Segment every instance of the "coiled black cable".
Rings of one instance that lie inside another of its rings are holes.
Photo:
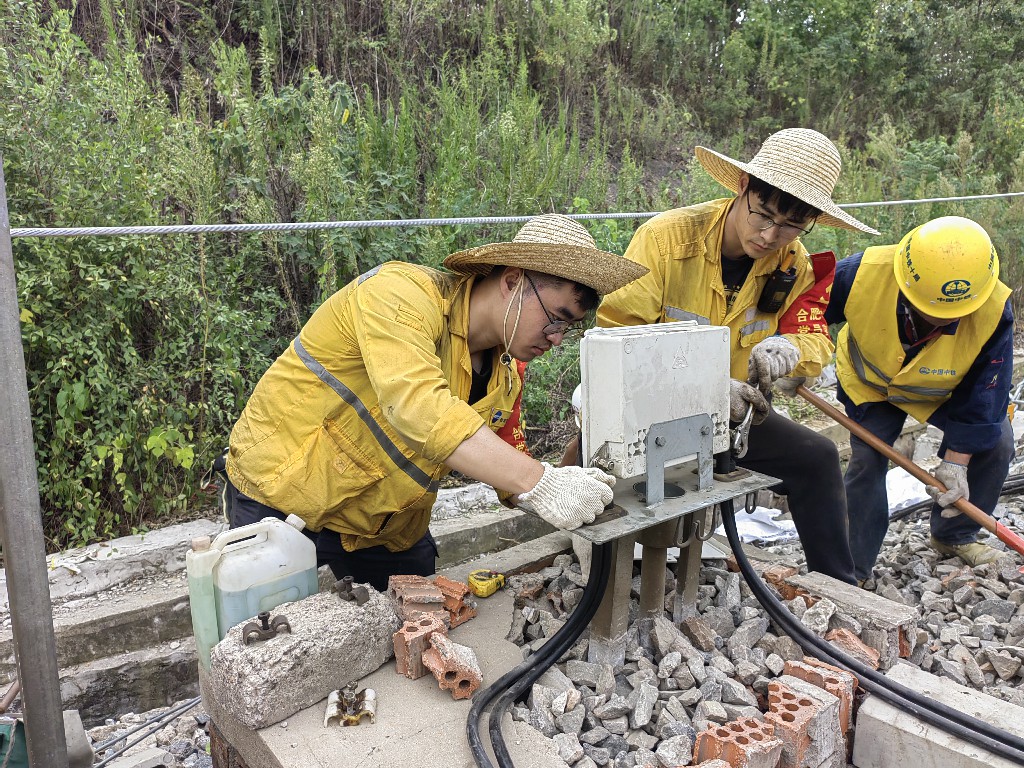
[[[467,720],[467,736],[473,758],[479,768],[494,768],[484,746],[480,732],[480,720],[486,709],[525,676],[534,675],[527,685],[531,685],[545,671],[552,666],[579,637],[587,627],[603,598],[611,568],[611,543],[594,547],[590,575],[580,601],[566,622],[544,645],[539,651],[506,673],[485,690],[479,692],[474,697]],[[500,731],[501,715],[491,711],[490,724],[499,723],[497,742],[492,729],[490,735],[495,752],[509,759]],[[510,761],[502,764],[511,765]]]
[[[809,654],[848,671],[858,677],[862,687],[896,707],[912,714],[919,719],[961,739],[981,747],[999,756],[1024,766],[1024,739],[996,728],[988,723],[927,698],[915,691],[899,684],[873,669],[859,662],[812,633],[797,620],[768,589],[762,580],[754,571],[742,550],[737,530],[733,505],[731,500],[721,504],[723,522],[729,542],[743,576],[757,600],[773,620]]]

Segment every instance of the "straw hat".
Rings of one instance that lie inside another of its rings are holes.
[[[492,243],[454,253],[444,260],[443,265],[454,272],[470,275],[487,275],[493,266],[516,267],[556,276],[591,287],[603,296],[648,273],[647,268],[618,255],[598,249],[593,238],[581,224],[565,216],[557,214],[547,214],[533,218],[522,227],[511,242]]]
[[[822,211],[816,221],[822,225],[860,231],[876,235],[878,231],[862,223],[842,210],[831,198],[841,170],[841,158],[835,145],[824,135],[811,129],[793,128],[781,130],[769,136],[750,163],[742,163],[702,146],[696,147],[696,157],[708,173],[718,182],[733,192],[738,192],[740,175],[745,172],[781,190]]]

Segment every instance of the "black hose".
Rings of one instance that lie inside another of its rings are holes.
[[[587,628],[603,599],[611,569],[611,542],[598,547],[594,547],[589,579],[583,597],[568,621],[542,648],[543,656],[517,680],[508,689],[492,707],[488,722],[491,744],[500,768],[514,768],[511,756],[505,743],[501,729],[504,716],[513,702],[522,696],[528,688],[569,650]]]
[[[566,623],[538,652],[503,675],[489,687],[475,694],[467,720],[467,737],[473,758],[479,768],[493,768],[480,734],[480,719],[487,707],[518,680],[537,665],[545,663],[554,653],[557,644],[561,645],[562,639],[575,632],[574,642],[589,623],[590,617],[581,622],[585,605],[599,604],[605,590],[610,569],[609,544],[594,548],[590,576],[580,602]],[[562,654],[560,653],[540,671],[546,670]]]
[[[721,503],[723,522],[729,542],[743,576],[758,601],[772,619],[809,654],[848,671],[858,677],[862,687],[901,710],[905,710],[921,720],[957,737],[1024,766],[1024,739],[996,728],[988,723],[931,700],[859,662],[809,631],[777,599],[754,571],[742,550],[736,525],[732,500]]]

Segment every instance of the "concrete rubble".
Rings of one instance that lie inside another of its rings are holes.
[[[361,606],[342,600],[332,593],[319,593],[301,601],[280,605],[273,613],[286,615],[291,628],[291,633],[281,633],[265,641],[243,644],[241,626],[234,627],[212,650],[209,689],[226,711],[250,728],[261,728],[281,721],[298,711],[324,699],[330,692],[367,675],[392,658],[393,634],[399,629],[400,623],[390,600],[371,588],[369,601]]]

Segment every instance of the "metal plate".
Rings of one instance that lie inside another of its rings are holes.
[[[777,485],[780,481],[767,475],[752,472],[733,482],[713,481],[711,488],[705,491],[698,490],[696,461],[690,461],[665,470],[665,481],[673,483],[684,489],[685,493],[682,497],[670,499],[652,507],[647,507],[633,487],[633,483],[620,481],[615,488],[614,504],[625,513],[610,519],[610,515],[600,517],[592,524],[576,529],[573,533],[596,544],[601,544],[626,536],[633,535],[649,527],[671,520],[729,499],[740,498],[755,491]]]

